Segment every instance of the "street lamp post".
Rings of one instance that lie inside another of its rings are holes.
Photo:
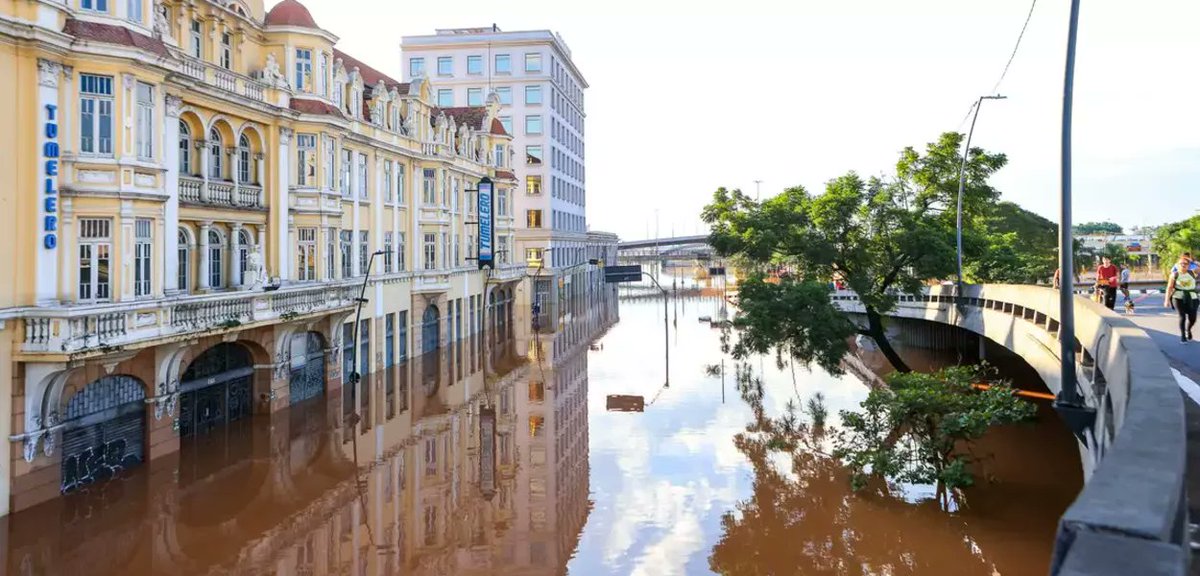
[[[350,359],[351,363],[352,371],[350,375],[351,385],[356,386],[361,379],[361,375],[358,369],[359,333],[359,327],[361,316],[362,305],[368,301],[365,297],[365,292],[368,282],[373,261],[375,257],[387,253],[383,250],[379,250],[374,252],[370,255],[364,275],[359,297],[356,300],[356,310],[355,319],[353,327],[353,346]]]
[[[1060,374],[1061,386],[1053,406],[1079,439],[1085,442],[1086,432],[1094,423],[1096,414],[1094,408],[1086,406],[1077,386],[1074,318],[1073,245],[1071,175],[1071,135],[1074,69],[1080,0],[1072,0],[1071,4],[1064,81],[1061,146],[1061,177],[1059,253],[1061,277],[1059,284],[1060,318],[1059,334],[1061,370]]]
[[[963,281],[963,245],[962,241],[963,223],[963,200],[965,184],[965,173],[973,132],[981,105],[984,100],[998,100],[1007,98],[996,93],[996,95],[987,95],[979,97],[974,107],[974,113],[963,151],[961,159],[957,199],[956,223],[957,266],[958,292],[961,296]]]
[[[646,272],[642,272],[643,275],[649,278],[662,294],[664,299],[664,338],[665,360],[665,380],[664,387],[669,387],[669,353],[670,349],[669,328],[669,308],[670,298],[669,293],[665,290],[654,276]]]

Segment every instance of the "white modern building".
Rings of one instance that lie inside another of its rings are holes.
[[[523,257],[536,277],[532,302],[538,302],[544,319],[566,314],[560,300],[587,291],[583,280],[588,264],[588,229],[586,217],[585,114],[584,90],[589,86],[572,60],[570,49],[559,35],[548,30],[504,32],[494,27],[439,29],[433,35],[407,36],[402,39],[403,79],[426,78],[431,83],[438,107],[482,106],[493,91],[501,102],[500,120],[513,139],[513,166],[519,185],[513,201],[517,227],[514,259]]]

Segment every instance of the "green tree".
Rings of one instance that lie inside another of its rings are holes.
[[[1073,233],[1077,235],[1095,235],[1099,234],[1116,235],[1123,234],[1123,228],[1115,223],[1107,221],[1102,222],[1089,222],[1076,225],[1073,228]]]
[[[982,219],[983,233],[981,237],[983,245],[972,258],[966,260],[964,267],[967,278],[973,282],[986,283],[1009,283],[1026,284],[1046,281],[1052,277],[1057,265],[1057,224],[1012,202],[999,202]]]
[[[1114,243],[1107,243],[1099,252],[1098,256],[1101,258],[1108,257],[1114,264],[1119,265],[1126,262],[1128,259],[1128,251],[1123,245]]]
[[[973,484],[971,444],[992,427],[1028,420],[1036,412],[1033,405],[1018,398],[1007,384],[994,384],[984,391],[973,386],[982,377],[974,367],[950,367],[933,374],[895,372],[888,378],[888,386],[873,389],[861,405],[862,411],[841,411],[842,426],[835,438],[833,455],[846,462],[850,469],[852,485],[856,490],[864,488],[871,477],[920,484],[935,484],[941,488],[956,490]]]
[[[1200,246],[1200,216],[1194,216],[1185,220],[1164,225],[1157,228],[1153,238],[1153,246],[1164,272],[1170,269],[1177,261],[1180,254],[1184,252],[1192,252],[1195,257]]]
[[[828,182],[823,193],[814,195],[798,185],[759,203],[738,190],[718,189],[701,216],[711,227],[710,244],[723,256],[739,255],[754,263],[783,265],[796,274],[773,289],[764,287],[762,277],[753,277],[739,288],[740,315],[734,320],[743,338],[735,352],[764,352],[774,347],[805,363],[816,360],[825,368],[836,372],[837,365],[828,365],[834,353],[845,349],[845,337],[854,331],[847,322],[817,329],[800,325],[835,316],[826,292],[832,279],[839,276],[858,295],[866,309],[867,327],[858,331],[873,338],[893,366],[902,372],[909,369],[886,338],[882,317],[895,306],[898,294],[916,294],[927,280],[955,276],[955,221],[961,134],[945,133],[922,153],[910,147],[901,152],[894,177],[862,179],[852,171]],[[967,182],[963,199],[966,236],[976,237],[982,229],[981,217],[994,205],[1000,193],[988,184],[988,178],[1006,164],[1006,156],[972,147],[967,164]]]

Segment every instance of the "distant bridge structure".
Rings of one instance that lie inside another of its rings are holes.
[[[619,242],[618,249],[622,251],[688,245],[705,245],[708,241],[708,235],[696,235],[692,236],[686,236],[641,240]]]

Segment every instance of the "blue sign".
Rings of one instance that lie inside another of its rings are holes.
[[[494,184],[489,178],[485,177],[478,183],[478,262],[480,270],[485,267],[494,268],[493,255],[493,206]]]
[[[60,150],[57,142],[58,128],[56,114],[57,106],[49,103],[45,108],[47,117],[44,126],[45,141],[41,152],[44,159],[43,186],[41,195],[43,214],[41,230],[43,237],[42,243],[45,249],[52,250],[57,247],[57,206],[58,196],[56,188]]]

